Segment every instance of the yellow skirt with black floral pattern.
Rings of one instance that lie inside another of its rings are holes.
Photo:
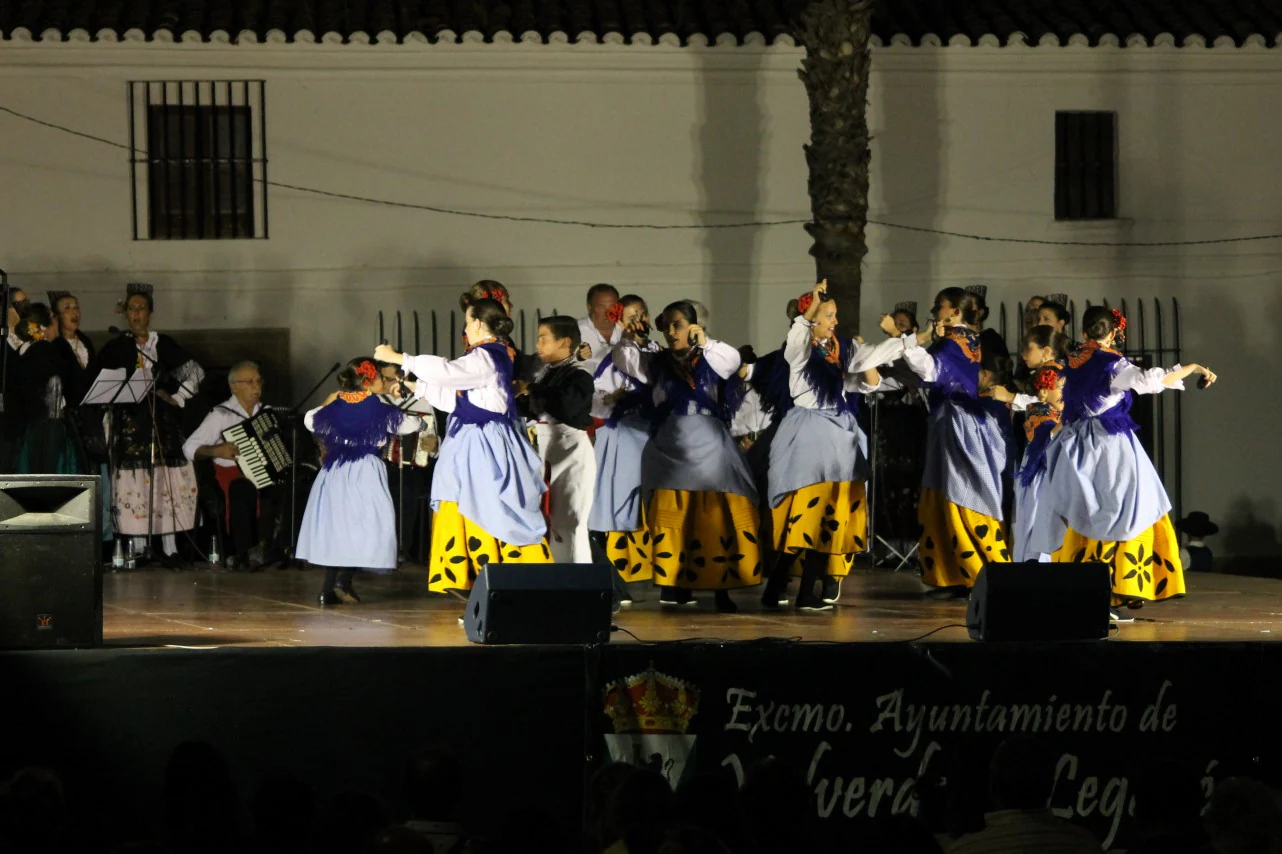
[[[948,501],[941,490],[923,487],[919,501],[918,516],[922,529],[919,542],[919,560],[922,565],[922,582],[933,587],[972,587],[986,562],[1010,562],[1009,544],[1004,525],[1001,521]]]
[[[480,571],[490,564],[501,563],[549,563],[553,560],[546,540],[537,544],[522,546],[503,543],[460,513],[456,502],[441,502],[439,509],[433,514],[429,564],[429,590],[433,592],[471,589]]]
[[[756,505],[751,499],[737,494],[658,489],[652,495],[647,511],[655,581],[660,586],[693,589],[731,589],[759,584],[762,579],[762,560],[760,546],[760,517]]]
[[[1168,515],[1163,516],[1157,523],[1126,542],[1094,540],[1068,528],[1062,545],[1052,556],[1053,561],[1070,563],[1097,562],[1109,564],[1112,578],[1113,605],[1118,606],[1137,600],[1155,601],[1184,596],[1186,591],[1178,537]]]
[[[861,482],[825,482],[804,487],[786,496],[771,512],[773,542],[777,553],[798,554],[807,549],[829,555],[825,571],[831,577],[840,578],[846,576],[853,565],[856,555],[866,550],[867,516],[865,484]],[[801,561],[796,561],[792,573],[799,576],[802,571]]]
[[[604,532],[604,537],[606,557],[624,582],[636,582],[649,581],[654,577],[653,560],[654,550],[651,546],[651,533],[645,525],[645,512],[641,513],[642,528],[632,532]]]

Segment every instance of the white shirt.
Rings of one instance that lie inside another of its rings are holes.
[[[256,405],[252,414],[247,412],[234,395],[212,409],[183,445],[183,454],[190,460],[196,460],[196,451],[202,447],[218,445],[223,443],[222,433],[226,430],[261,412],[263,408],[261,402]],[[237,461],[214,457],[213,462],[217,467],[237,467]]]
[[[807,409],[819,409],[818,396],[805,377],[804,370],[812,354],[812,330],[815,324],[799,315],[790,327],[785,343],[784,357],[789,366],[789,391],[795,405]],[[899,339],[888,339],[878,344],[857,344],[848,355],[845,366],[844,392],[866,392],[870,389],[862,380],[860,375],[864,372],[889,363],[902,355],[904,346]]]
[[[172,397],[178,407],[184,407],[186,402],[197,390],[204,377],[204,372],[194,361],[190,361],[191,370],[184,371],[185,365],[175,366],[178,372],[179,387]],[[149,379],[154,379],[154,363],[159,359],[158,348],[159,334],[151,330],[144,344],[138,346],[136,337],[129,338],[143,355],[136,360],[142,364],[137,367],[133,376]]]
[[[1179,370],[1181,366],[1177,365],[1170,369],[1156,367],[1145,370],[1135,365],[1123,357],[1116,364],[1110,386],[1110,394],[1103,399],[1098,407],[1090,411],[1096,415],[1105,412],[1120,403],[1128,390],[1136,394],[1156,394],[1168,389],[1184,390],[1183,380],[1168,386],[1163,382],[1167,374]]]
[[[662,352],[644,352],[634,342],[626,340],[620,342],[613,350],[614,365],[625,373],[648,385],[652,384],[651,371],[654,359],[663,357]],[[723,380],[733,375],[740,368],[741,358],[737,349],[723,342],[708,339],[702,349],[702,356],[710,368]],[[691,400],[685,414],[713,414]],[[666,399],[666,391],[661,387],[655,387],[653,400],[657,404],[662,404]]]
[[[608,340],[599,332],[590,317],[583,317],[578,320],[581,338],[591,349],[591,357],[583,362],[588,371],[593,374],[602,361],[609,356],[613,347],[618,344],[622,337],[623,329],[622,325],[616,324],[611,335]]]
[[[750,435],[759,434],[768,429],[772,422],[772,416],[763,410],[762,402],[759,394],[754,387],[748,386],[741,404],[733,414],[729,430],[732,438],[739,438]]]
[[[615,404],[606,399],[618,391],[634,391],[638,385],[623,374],[612,361],[594,380],[594,394],[591,411],[592,418],[605,419],[610,418]],[[654,341],[648,341],[643,349],[646,352],[654,353],[661,349]]]
[[[433,408],[447,412],[454,412],[458,392],[464,392],[470,403],[480,408],[497,413],[507,413],[510,388],[506,387],[488,352],[479,347],[452,361],[439,356],[403,354],[405,372],[417,375],[416,396],[429,402]]]
[[[79,364],[82,369],[88,367],[89,356],[88,349],[78,336],[64,339],[70,346]]]

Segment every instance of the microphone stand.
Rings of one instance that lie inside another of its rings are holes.
[[[296,526],[297,514],[296,508],[297,500],[297,473],[299,452],[298,447],[298,434],[299,410],[341,367],[341,362],[336,362],[325,374],[286,414],[290,421],[291,427],[290,503],[289,538],[288,556],[281,566],[289,566],[293,561],[296,548],[297,534]]]

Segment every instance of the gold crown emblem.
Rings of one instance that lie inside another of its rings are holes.
[[[697,687],[656,671],[651,662],[645,672],[608,684],[605,690],[605,712],[610,717],[616,734],[644,733],[663,734],[686,734],[690,721],[698,711],[699,691]]]

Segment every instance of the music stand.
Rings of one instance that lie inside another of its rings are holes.
[[[137,405],[144,402],[155,381],[145,377],[131,377],[125,368],[102,369],[91,385],[80,405],[109,407],[121,404]],[[114,444],[108,435],[106,444],[108,467],[108,478],[114,491],[116,470],[114,454]],[[119,512],[113,493],[110,511],[116,536],[120,536]],[[154,480],[154,467],[149,476]]]
[[[919,550],[920,542],[915,540],[910,548],[903,552],[888,540],[876,533],[876,511],[879,495],[878,459],[880,455],[880,418],[881,406],[885,404],[885,394],[880,392],[868,395],[871,410],[872,458],[869,488],[869,525],[870,557],[874,568],[878,563],[875,552],[875,546],[880,543],[898,562],[892,571],[897,573],[910,565]],[[906,389],[905,394],[921,394],[920,390]]]

